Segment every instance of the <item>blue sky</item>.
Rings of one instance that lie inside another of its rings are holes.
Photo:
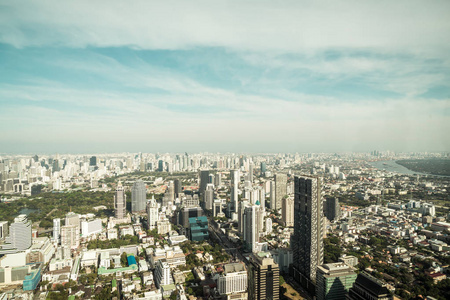
[[[0,152],[40,153],[141,151],[146,152],[216,151],[251,152],[330,152],[383,150],[406,151],[450,151],[450,111],[450,1],[434,1],[432,5],[424,1],[348,1],[133,1],[132,4],[118,1],[80,1],[72,2],[50,1],[3,1],[0,5],[0,131]]]

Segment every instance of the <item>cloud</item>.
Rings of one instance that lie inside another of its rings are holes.
[[[79,1],[73,2],[51,1],[4,1],[0,14],[0,41],[17,47],[36,46],[97,47],[112,47],[127,46],[142,49],[190,49],[194,47],[223,47],[238,50],[293,52],[332,48],[396,49],[418,51],[432,50],[444,53],[449,49],[448,36],[450,22],[448,16],[450,5],[449,1],[433,1],[433,6],[425,1],[326,1],[319,2],[309,1],[204,1],[134,1],[130,4],[119,1]]]

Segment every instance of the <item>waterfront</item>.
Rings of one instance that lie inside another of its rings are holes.
[[[384,170],[390,172],[394,172],[399,174],[414,175],[427,176],[446,177],[450,177],[448,176],[431,174],[414,171],[407,168],[399,164],[394,160],[390,160],[388,161],[377,161],[369,162],[370,165],[380,170]]]

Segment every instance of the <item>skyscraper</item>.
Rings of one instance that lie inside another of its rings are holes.
[[[261,162],[260,165],[261,172],[261,176],[265,176],[265,172],[267,171],[266,163],[265,162]]]
[[[249,258],[249,265],[248,263],[249,271],[249,295],[248,299],[253,300],[279,300],[279,267],[270,256],[270,253],[261,252],[259,253],[253,253]]]
[[[317,288],[316,292],[317,300],[321,300],[344,299],[349,290],[353,285],[357,277],[357,275],[353,268],[343,263],[330,263],[318,267],[317,276]]]
[[[258,237],[259,237],[258,227],[257,220],[257,214],[259,207],[255,205],[245,207],[244,213],[244,238],[245,246],[247,250],[252,252],[256,251],[257,245],[259,241]]]
[[[282,201],[283,197],[287,194],[287,175],[285,174],[275,174],[275,201],[274,206],[271,202],[271,208],[276,210],[281,209],[282,205]]]
[[[214,185],[210,183],[209,185],[208,183],[205,192],[205,207],[206,209],[211,211],[213,209],[214,193]]]
[[[126,197],[124,188],[121,183],[122,182],[119,182],[115,192],[114,201],[115,213],[115,217],[118,219],[124,219],[126,216]]]
[[[291,243],[293,251],[293,274],[295,279],[307,290],[312,294],[315,294],[316,275],[317,267],[323,264],[323,208],[321,193],[321,185],[320,178],[307,176],[295,176],[294,181],[295,198],[294,199],[294,233],[291,237]]]
[[[238,213],[238,185],[240,180],[239,175],[239,170],[232,170],[230,171],[231,185],[231,193],[230,198],[234,212]]]
[[[333,221],[340,217],[341,211],[339,203],[339,200],[340,199],[332,197],[334,198],[327,198],[326,201],[325,214],[327,218],[331,221]]]
[[[175,179],[174,182],[174,187],[175,197],[179,197],[180,192],[181,194],[182,188],[181,181],[179,179]]]
[[[151,230],[155,229],[157,224],[156,223],[158,220],[158,208],[157,203],[153,195],[152,199],[150,199],[147,205],[148,221],[148,226],[150,230]]]
[[[13,223],[10,226],[9,231],[10,235],[9,237],[9,241],[12,247],[18,250],[25,250],[31,247],[32,241],[32,223],[28,220],[26,215],[22,214],[15,218]]]
[[[282,219],[284,226],[288,227],[292,227],[294,224],[294,198],[292,197],[284,197],[282,201]]]
[[[61,231],[61,225],[60,218],[57,218],[53,219],[53,241],[57,243],[59,243]]]
[[[200,171],[200,177],[199,194],[203,196],[206,189],[207,184],[210,183],[209,174],[209,170],[204,170]]]
[[[131,193],[132,199],[131,206],[132,212],[138,212],[145,211],[146,207],[146,188],[145,183],[141,180],[137,180],[139,181],[134,182]]]

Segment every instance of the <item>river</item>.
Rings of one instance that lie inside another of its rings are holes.
[[[389,160],[391,161],[377,161],[369,162],[369,164],[378,169],[401,174],[414,175],[412,174],[425,175],[430,175],[432,174],[429,174],[413,171],[401,165],[397,164],[394,160]],[[436,175],[432,175],[433,176],[438,176]]]

